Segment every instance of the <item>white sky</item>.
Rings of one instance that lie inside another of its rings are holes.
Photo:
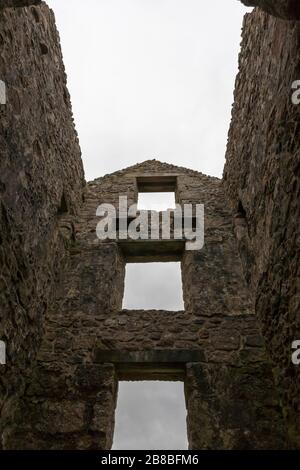
[[[216,176],[221,176],[223,168],[225,151],[237,64],[243,13],[247,10],[238,0],[105,0],[48,0],[49,5],[54,9],[60,34],[75,118],[81,144],[87,181],[102,175],[151,158],[185,166]]]
[[[222,176],[237,64],[243,14],[248,10],[236,0],[80,0],[48,0],[48,4],[54,9],[60,34],[76,126],[79,135],[87,181],[150,158],[184,166],[215,176]],[[156,448],[179,449],[186,447],[186,427],[181,423],[185,413],[182,387],[177,384],[155,383],[120,384],[114,449]],[[174,281],[173,289],[161,289],[159,295],[163,305],[176,294],[177,285]],[[161,269],[152,277],[164,283],[165,275]]]
[[[186,423],[186,411],[183,382],[119,382],[119,397],[117,407],[117,418],[114,439],[113,450],[188,450]]]
[[[123,303],[123,308],[131,310],[150,309],[175,311],[184,310],[181,273],[181,266],[180,262],[168,262],[164,263],[150,263],[126,264],[125,289]]]
[[[176,207],[175,193],[167,193],[169,192],[161,193],[138,193],[138,210],[140,210],[165,211],[169,209],[175,209]]]

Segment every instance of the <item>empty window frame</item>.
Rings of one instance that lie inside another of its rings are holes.
[[[183,382],[172,382],[164,381],[156,382],[148,381],[146,382],[120,382],[116,414],[116,422],[113,447],[114,450],[187,450],[188,446],[187,439],[186,416],[186,409],[184,393],[184,386]]]
[[[182,286],[181,267],[181,262],[154,263],[130,263],[126,265],[125,285],[125,289],[123,301],[123,309],[134,310],[158,310],[179,311],[184,310],[184,306]]]
[[[139,177],[137,178],[138,200],[138,210],[146,210],[163,211],[176,208],[176,199],[175,195],[177,187],[177,176],[153,176]]]

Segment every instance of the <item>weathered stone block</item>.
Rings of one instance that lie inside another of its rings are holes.
[[[37,406],[37,413],[38,413],[36,425],[37,430],[42,433],[53,434],[71,433],[83,431],[86,425],[86,419],[85,415],[86,405],[81,402],[60,400],[59,402],[46,402],[40,406]]]

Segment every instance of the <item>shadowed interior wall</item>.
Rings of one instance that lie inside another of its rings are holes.
[[[24,391],[24,370],[31,365],[39,345],[50,294],[56,274],[60,271],[65,250],[64,239],[59,233],[58,226],[62,213],[74,215],[81,204],[84,179],[80,148],[74,127],[69,96],[66,86],[66,79],[54,15],[44,3],[26,8],[2,8],[14,4],[30,4],[38,2],[2,2],[0,4],[0,78],[6,84],[7,104],[0,106],[0,337],[7,345],[7,366],[1,366],[0,391],[1,426],[7,426],[6,418],[14,414],[15,398]],[[72,235],[72,225],[65,219],[65,243]]]
[[[256,312],[261,324],[267,347],[274,362],[278,387],[282,391],[286,415],[289,421],[289,432],[295,446],[299,448],[300,414],[300,403],[299,399],[300,381],[299,367],[295,367],[291,362],[292,342],[300,338],[300,301],[299,284],[300,271],[299,231],[300,209],[300,107],[292,103],[292,83],[300,78],[300,22],[280,20],[257,9],[245,18],[239,72],[236,83],[235,97],[224,172],[224,187],[235,216],[235,230],[247,280],[252,291]],[[271,1],[272,5],[290,3]]]

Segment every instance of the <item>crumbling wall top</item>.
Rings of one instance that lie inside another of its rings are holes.
[[[4,8],[15,7],[24,7],[32,5],[37,5],[41,3],[41,0],[0,0],[0,9]]]
[[[298,0],[241,0],[244,5],[258,7],[273,16],[289,20],[300,20],[300,4]]]

